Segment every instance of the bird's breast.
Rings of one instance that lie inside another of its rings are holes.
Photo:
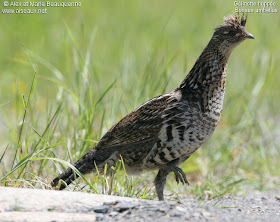
[[[171,123],[173,121],[167,120],[162,126],[158,135],[159,141],[153,146],[152,150],[147,157],[145,163],[162,165],[172,161],[176,159],[183,159],[187,156],[189,156],[199,148],[202,144],[206,142],[213,133],[217,125],[217,120],[212,118],[211,115],[203,113],[199,109],[195,108],[191,108],[191,109],[176,115],[174,115],[175,121]]]

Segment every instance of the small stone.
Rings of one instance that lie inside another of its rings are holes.
[[[152,207],[148,207],[147,210],[150,211],[159,211],[160,208],[157,206],[150,206]],[[139,207],[142,208],[143,208],[143,206]]]
[[[180,206],[176,206],[176,210],[184,212],[186,211],[186,209]]]
[[[177,213],[179,212],[175,213],[169,214],[173,217],[171,218],[175,217],[179,218],[177,217],[182,218],[184,217],[184,214],[182,213]]]
[[[162,207],[163,208],[160,208],[157,210],[163,213],[166,212],[166,209]]]
[[[97,221],[101,221],[105,219],[103,218],[106,217],[102,214],[96,214],[96,217]]]
[[[109,211],[110,207],[105,205],[101,206],[98,206],[93,209],[94,212],[99,213],[107,213]]]
[[[170,218],[170,216],[171,215],[167,214],[166,215],[161,218]]]
[[[121,212],[131,209],[135,208],[137,205],[137,204],[130,202],[121,202],[116,206],[115,207],[116,211]]]
[[[211,213],[210,213],[207,211],[203,211],[201,212],[204,217],[207,218],[211,217],[212,216]]]
[[[201,217],[201,213],[197,212],[193,212],[192,217],[197,218]]]
[[[118,215],[118,212],[114,211],[113,211],[108,214],[110,217],[114,217],[114,216]]]

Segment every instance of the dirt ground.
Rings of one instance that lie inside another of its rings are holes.
[[[182,202],[168,201],[163,202],[142,200],[131,198],[90,194],[78,192],[42,190],[16,188],[0,187],[0,221],[131,221],[135,222],[140,221],[158,221],[162,222],[166,221],[229,221],[233,222],[246,221],[280,221],[280,192],[269,192],[263,193],[259,192],[255,192],[243,197],[223,197],[219,199],[204,201],[198,200],[189,196],[181,198]]]

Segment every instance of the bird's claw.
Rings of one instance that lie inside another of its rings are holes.
[[[185,174],[182,169],[176,166],[172,166],[171,169],[174,172],[176,181],[178,185],[181,181],[182,184],[186,184],[189,185],[189,183],[187,179]]]

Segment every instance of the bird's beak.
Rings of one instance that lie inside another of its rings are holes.
[[[251,33],[247,33],[245,37],[246,38],[251,39],[255,39],[253,35]]]

